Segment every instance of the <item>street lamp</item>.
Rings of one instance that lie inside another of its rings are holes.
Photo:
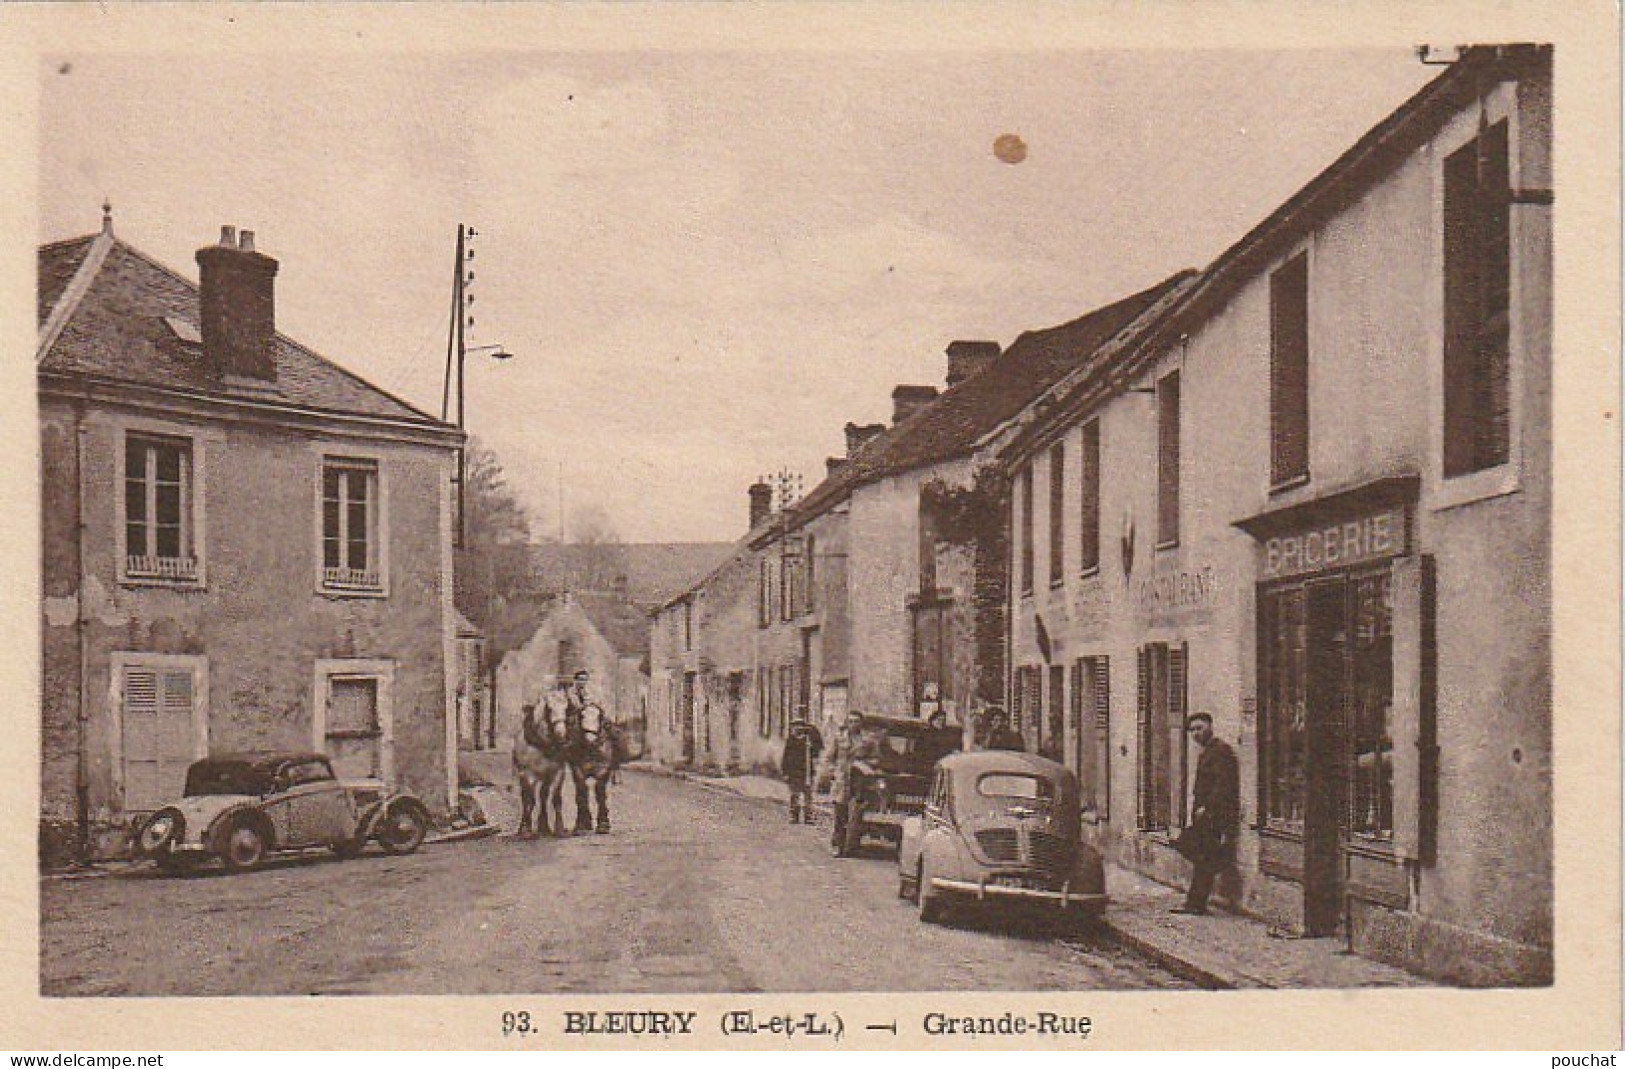
[[[502,361],[511,360],[514,355],[499,344],[472,346],[466,345],[466,327],[473,325],[473,316],[467,311],[474,299],[467,291],[468,284],[474,282],[474,271],[466,265],[474,260],[474,252],[468,245],[468,240],[478,235],[474,228],[459,224],[458,231],[452,300],[452,312],[441,416],[442,422],[449,418],[451,384],[455,365],[456,395],[456,426],[461,430],[465,429],[465,404],[464,369],[467,355],[487,352],[493,360]],[[466,538],[466,442],[459,448],[456,479],[457,489],[457,521],[454,546],[459,549],[464,547]]]

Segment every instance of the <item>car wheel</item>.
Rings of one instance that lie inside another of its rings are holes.
[[[170,854],[174,844],[182,835],[183,819],[179,813],[172,810],[160,810],[143,825],[137,835],[135,846],[139,855],[160,859]]]
[[[222,859],[227,869],[234,872],[246,872],[258,866],[264,858],[266,847],[265,840],[259,829],[249,822],[241,822],[232,827],[226,838],[222,852]]]
[[[404,855],[413,853],[422,845],[427,834],[427,822],[421,811],[414,805],[400,805],[387,813],[377,833],[378,841],[385,852],[394,855]]]
[[[929,924],[936,924],[942,921],[944,913],[944,906],[941,893],[933,890],[929,885],[922,858],[916,878],[915,900],[918,906],[920,921]]]

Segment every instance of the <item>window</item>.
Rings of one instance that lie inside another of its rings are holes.
[[[793,618],[794,606],[794,582],[792,562],[793,558],[783,553],[784,548],[781,544],[778,571],[778,608],[780,621],[787,621]]]
[[[1180,376],[1176,370],[1157,382],[1155,398],[1158,416],[1158,452],[1157,543],[1159,547],[1177,544],[1179,536],[1180,389]]]
[[[1271,315],[1270,427],[1271,439],[1271,485],[1279,487],[1301,483],[1309,475],[1309,396],[1308,279],[1306,255],[1300,254],[1274,273],[1270,283]]]
[[[327,458],[322,465],[322,580],[324,588],[331,590],[381,590],[378,469],[373,462]]]
[[[1264,809],[1269,824],[1290,831],[1302,831],[1306,803],[1308,652],[1307,602],[1305,589],[1299,585],[1266,599],[1266,632],[1268,667],[1265,722],[1263,731],[1265,792]]]
[[[1033,524],[1033,500],[1034,496],[1033,471],[1030,464],[1023,469],[1021,476],[1020,515],[1021,593],[1028,596],[1033,592],[1034,576],[1033,551],[1034,547]]]
[[[575,639],[569,635],[559,639],[556,644],[555,681],[561,681],[570,679],[575,671],[577,659]]]
[[[207,668],[201,658],[114,654],[114,672],[120,688],[118,747],[124,811],[149,812],[183,793],[188,766],[205,752],[199,733],[206,730],[207,717],[202,692]]]
[[[816,543],[814,537],[809,535],[806,539],[804,561],[804,610],[810,612],[817,608],[816,578]]]
[[[1049,579],[1052,586],[1061,584],[1064,577],[1064,514],[1063,510],[1065,479],[1065,461],[1064,444],[1058,443],[1050,450],[1049,539]]]
[[[764,554],[760,561],[759,576],[759,603],[758,624],[761,628],[768,626],[772,620],[772,602],[771,565],[770,558]]]
[[[1110,677],[1109,656],[1083,657],[1073,664],[1070,710],[1074,733],[1076,760],[1075,769],[1079,775],[1081,809],[1085,814],[1093,813],[1097,820],[1105,821],[1109,814],[1110,723]]]
[[[1100,428],[1098,420],[1092,420],[1083,425],[1080,455],[1081,500],[1080,517],[1080,568],[1085,575],[1099,570],[1100,559]]]
[[[129,579],[195,581],[198,577],[193,531],[193,469],[191,444],[188,440],[131,434],[125,442],[125,574]]]
[[[915,710],[919,710],[929,691],[934,689],[938,703],[951,702],[957,697],[952,671],[952,624],[953,600],[934,599],[922,600],[911,607],[912,645],[912,696]]]
[[[1443,465],[1445,477],[1463,475],[1504,464],[1510,459],[1511,417],[1509,350],[1510,238],[1509,217],[1510,189],[1507,123],[1502,120],[1446,159],[1444,167],[1444,392]]]
[[[1164,830],[1186,824],[1186,753],[1184,724],[1188,675],[1186,647],[1153,642],[1138,650],[1139,685],[1137,734],[1138,750],[1138,827],[1143,830]]]
[[[683,635],[683,647],[685,651],[693,650],[693,600],[684,600],[683,605],[682,623]]]
[[[1065,762],[1065,698],[1066,670],[1064,665],[1051,665],[1048,672],[1049,680],[1046,715],[1042,718],[1041,736],[1038,749],[1040,755],[1058,762]]]

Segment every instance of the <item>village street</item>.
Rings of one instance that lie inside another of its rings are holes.
[[[973,923],[958,927],[926,926],[896,894],[895,864],[877,850],[861,859],[835,860],[827,853],[827,828],[790,826],[778,807],[705,790],[681,779],[632,770],[614,790],[612,834],[525,842],[507,836],[427,847],[416,855],[393,858],[374,852],[347,863],[314,852],[243,875],[204,874],[172,879],[143,864],[100,878],[42,880],[42,993],[55,996],[161,995],[449,994],[845,990],[1085,990],[1182,986],[1180,980],[1096,935],[1059,933],[1043,938],[1019,936]]]

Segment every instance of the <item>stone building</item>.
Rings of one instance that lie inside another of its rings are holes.
[[[202,282],[193,282],[114,237],[109,211],[100,233],[40,247],[37,370],[42,456],[43,581],[42,846],[52,856],[68,843],[87,853],[117,851],[131,822],[181,790],[186,765],[209,752],[278,747],[326,751],[342,774],[375,774],[422,795],[433,811],[445,813],[456,783],[450,487],[462,435],[277,332],[273,285],[279,262],[255,250],[253,232],[223,228],[220,242],[197,251]]]
[[[827,460],[827,477],[802,499],[775,509],[766,483],[751,488],[750,530],[724,564],[656,612],[651,641],[651,753],[665,760],[716,766],[764,767],[777,760],[789,719],[802,708],[827,735],[848,710],[910,717],[937,706],[970,732],[978,708],[1003,700],[1006,605],[1005,489],[994,460],[996,449],[1016,431],[1032,398],[1076,372],[1099,347],[1146,328],[1189,279],[1186,272],[1065,325],[1023,334],[1005,351],[993,342],[954,342],[948,349],[948,388],[898,385],[891,425],[846,425],[846,455]]]
[[[1538,984],[1552,979],[1551,584],[1551,55],[1545,48],[1472,48],[1214,262],[1152,333],[1048,396],[1004,456],[1013,478],[1010,693],[1031,741],[1049,740],[1082,777],[1090,837],[1120,861],[1174,883],[1187,874],[1169,841],[1187,819],[1196,756],[1183,731],[1185,714],[1206,711],[1241,758],[1243,826],[1238,863],[1227,890],[1236,907],[1310,935],[1339,935],[1357,951],[1461,984]]]

